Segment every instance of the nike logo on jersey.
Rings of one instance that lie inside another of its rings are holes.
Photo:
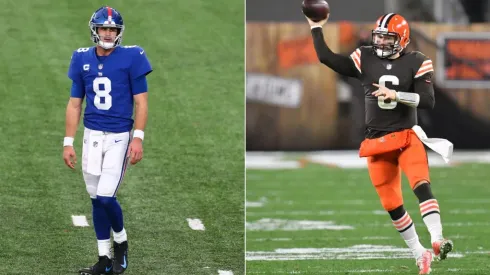
[[[141,56],[144,52],[144,50],[140,51],[140,52]]]
[[[123,140],[115,140],[115,143],[117,143]]]
[[[106,267],[105,270],[105,272],[109,272],[112,268],[112,264],[110,267]]]

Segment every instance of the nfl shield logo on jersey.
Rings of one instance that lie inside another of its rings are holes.
[[[391,70],[392,66],[392,64],[387,64],[386,67],[387,70]]]

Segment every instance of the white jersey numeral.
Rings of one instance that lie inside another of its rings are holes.
[[[94,103],[95,107],[100,110],[109,110],[112,106],[112,96],[110,95],[111,89],[111,82],[109,78],[105,77],[96,77],[93,81],[93,89],[96,95],[95,94]],[[104,99],[102,104],[102,98]]]
[[[91,49],[89,48],[81,48],[77,49],[78,54],[79,53],[83,52],[87,52]]]
[[[393,75],[384,75],[379,78],[378,82],[380,86],[386,86],[385,84],[388,82],[395,86],[399,85],[399,78]],[[385,102],[385,100],[384,96],[379,96],[378,99],[378,106],[382,109],[393,109],[397,106],[397,102],[393,100],[388,103]]]

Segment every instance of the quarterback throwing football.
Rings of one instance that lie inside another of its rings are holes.
[[[423,143],[427,138],[424,132],[417,124],[417,108],[433,108],[435,103],[432,80],[433,70],[432,61],[421,52],[409,52],[405,50],[410,41],[410,29],[407,21],[400,14],[390,13],[382,16],[378,19],[372,31],[372,45],[358,48],[348,57],[333,53],[325,43],[322,28],[328,19],[316,23],[307,18],[310,25],[315,49],[320,62],[340,74],[357,78],[361,81],[365,91],[366,123],[365,138],[360,147],[360,157],[366,157],[370,178],[379,196],[382,206],[389,214],[393,224],[412,252],[419,270],[419,274],[430,274],[433,254],[421,244],[410,216],[404,208],[401,185],[401,170],[405,173],[412,189],[419,201],[420,211],[424,222],[431,236],[431,243],[435,256],[443,260],[453,248],[453,242],[443,237],[439,205],[431,190],[427,155]],[[445,157],[452,152],[452,143],[447,142],[435,150]]]

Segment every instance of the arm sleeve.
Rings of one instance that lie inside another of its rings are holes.
[[[134,80],[142,76],[145,76],[152,72],[153,70],[144,50],[142,48],[138,47],[135,50],[133,57],[133,64],[131,65],[130,72],[130,78]]]
[[[72,83],[70,95],[71,97],[80,98],[84,98],[85,94],[83,79],[80,72],[80,68],[78,64],[77,55],[75,50],[71,58],[68,74],[68,76],[72,81]]]
[[[135,95],[146,92],[148,91],[148,87],[147,82],[146,75],[143,75],[131,81],[132,94]]]
[[[319,61],[333,70],[338,73],[346,76],[355,77],[359,77],[359,70],[354,63],[352,59],[346,56],[341,55],[333,53],[329,48],[325,42],[323,34],[322,28],[319,27],[311,29],[315,50],[317,54]]]
[[[78,63],[78,58],[76,50],[72,55],[70,63],[68,72],[68,76],[71,80],[80,84],[82,81],[82,79],[80,69],[81,69]]]
[[[435,105],[435,101],[434,90],[432,82],[432,73],[427,73],[422,76],[414,80],[414,89],[413,91],[418,94],[419,94],[420,98],[419,105],[416,107],[423,109],[433,109]]]
[[[85,89],[84,91],[83,83],[81,83],[77,81],[73,81],[72,83],[71,92],[71,97],[80,98],[84,98],[85,94]]]

